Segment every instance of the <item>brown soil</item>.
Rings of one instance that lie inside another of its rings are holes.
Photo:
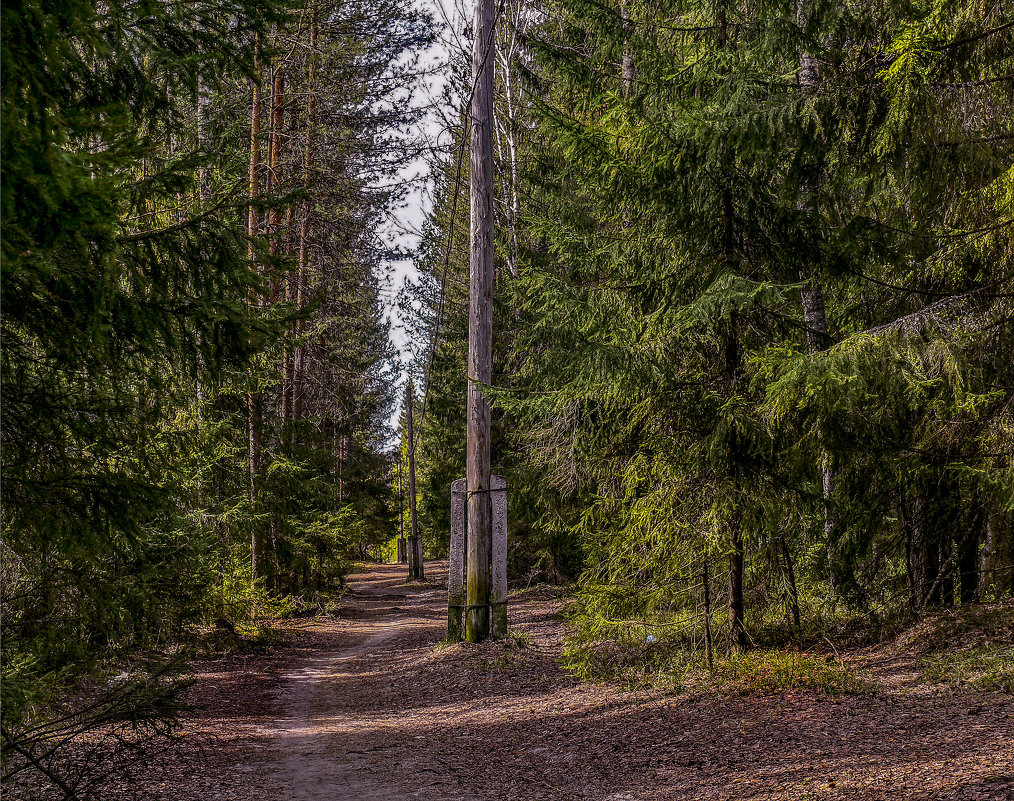
[[[437,646],[446,629],[445,565],[428,565],[430,583],[407,583],[403,566],[380,566],[351,580],[353,591],[340,618],[285,625],[279,646],[266,654],[227,658],[202,665],[191,698],[195,708],[187,739],[196,746],[153,764],[129,790],[148,799],[269,799],[283,801],[472,801],[724,799],[1014,799],[1014,698],[990,694],[912,693],[890,686],[871,696],[833,698],[804,692],[774,697],[665,696],[576,682],[556,666],[563,631],[552,592],[523,593],[511,606],[511,628],[526,634],[527,643]],[[109,787],[111,798],[129,789]]]

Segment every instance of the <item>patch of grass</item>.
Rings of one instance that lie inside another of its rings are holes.
[[[625,684],[638,683],[645,674],[654,672],[644,658],[648,651],[641,645],[629,642],[621,642],[613,640],[602,640],[596,641],[574,638],[567,638],[560,659],[561,666],[569,673],[579,679],[597,682],[611,681]]]
[[[718,685],[743,695],[772,694],[796,691],[820,692],[827,695],[860,694],[872,691],[871,685],[847,667],[826,656],[812,653],[774,650],[758,650],[733,655],[717,663],[714,678]]]
[[[805,649],[822,648],[829,640],[842,649],[850,649],[873,645],[895,637],[911,624],[911,616],[907,609],[898,607],[874,612],[859,613],[833,609],[816,611],[803,618],[800,629],[782,619],[760,621],[751,631],[752,642],[761,648],[776,649],[800,648]]]
[[[676,640],[656,642],[571,642],[565,649],[561,660],[564,668],[574,676],[585,680],[613,682],[627,689],[660,688],[673,692],[693,692],[718,691],[744,695],[773,694],[797,691],[817,692],[829,695],[862,694],[873,691],[873,685],[834,658],[814,652],[777,649],[758,649],[726,657],[716,656],[714,671],[709,672],[699,648],[695,650]]]
[[[899,642],[905,649],[919,654],[926,655],[945,650],[974,650],[979,647],[994,644],[1014,646],[1014,604],[1009,602],[1001,604],[975,605],[931,612],[899,638]]]
[[[984,644],[960,651],[939,651],[923,657],[919,663],[924,677],[929,681],[986,691],[1014,693],[1014,644]]]
[[[506,647],[523,648],[531,647],[532,642],[532,636],[527,632],[514,629],[509,629],[502,641]]]
[[[431,651],[434,653],[440,653],[458,646],[462,641],[456,638],[452,639],[447,634],[432,646]]]
[[[481,671],[496,672],[504,672],[514,667],[514,661],[505,655],[490,659],[484,659],[479,661],[478,668]]]
[[[566,640],[560,660],[562,667],[575,678],[589,681],[614,683],[627,690],[661,688],[671,692],[680,692],[700,683],[700,676],[707,673],[702,653],[689,642],[679,637],[660,639],[656,637],[593,640],[573,638]]]
[[[950,609],[931,611],[901,634],[890,646],[895,652],[910,656],[927,681],[961,688],[1014,693],[1014,602],[1006,601],[999,603],[971,605]]]

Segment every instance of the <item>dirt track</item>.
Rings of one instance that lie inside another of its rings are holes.
[[[133,788],[141,797],[182,801],[201,799],[261,799],[303,801],[400,801],[407,798],[440,801],[572,801],[657,801],[661,799],[1014,799],[1014,699],[996,695],[946,695],[887,690],[871,697],[830,698],[804,693],[763,698],[663,697],[574,682],[556,666],[563,626],[556,619],[558,604],[549,593],[526,593],[512,605],[512,627],[529,635],[527,647],[498,645],[435,647],[445,630],[445,594],[440,565],[431,565],[428,584],[407,584],[402,567],[380,567],[352,579],[353,591],[342,617],[285,629],[283,643],[270,654],[222,660],[204,666],[194,691],[193,739],[207,744],[200,757],[154,766]]]

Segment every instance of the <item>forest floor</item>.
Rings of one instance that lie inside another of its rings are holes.
[[[522,635],[506,643],[438,645],[446,627],[446,565],[431,564],[427,583],[407,583],[403,566],[379,566],[354,577],[340,617],[285,622],[271,649],[202,662],[189,698],[194,710],[186,723],[187,739],[201,747],[174,751],[146,765],[129,787],[108,785],[108,798],[133,797],[179,801],[243,799],[281,801],[507,801],[653,801],[663,799],[1014,799],[1014,698],[1008,695],[937,688],[910,680],[910,670],[897,658],[872,668],[877,692],[832,697],[807,691],[757,697],[710,693],[669,695],[577,681],[557,666],[563,633],[556,594],[540,587],[520,594],[511,603],[511,626]]]

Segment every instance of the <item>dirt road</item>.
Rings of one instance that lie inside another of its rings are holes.
[[[641,801],[719,799],[1014,799],[1014,700],[1004,696],[883,691],[873,696],[829,698],[809,693],[764,697],[667,697],[575,682],[557,667],[562,628],[551,592],[524,593],[512,603],[511,624],[526,644],[438,647],[445,628],[444,574],[433,564],[428,584],[407,584],[404,567],[378,567],[352,579],[353,591],[340,619],[323,619],[285,630],[283,644],[268,654],[226,659],[204,666],[194,691],[193,738],[206,744],[199,758],[153,767],[132,789],[149,799],[270,799],[274,801],[501,801]]]

